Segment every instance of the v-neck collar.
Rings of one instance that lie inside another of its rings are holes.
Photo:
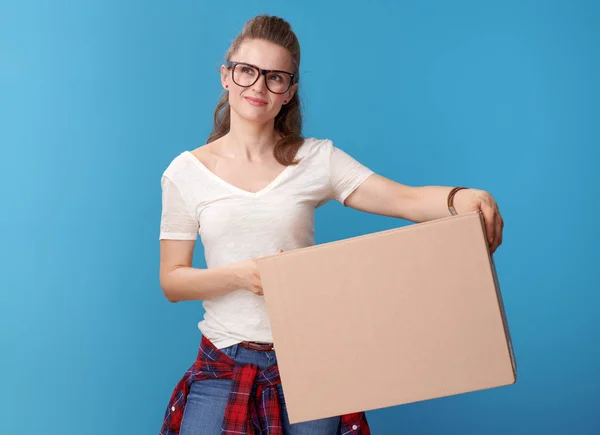
[[[215,180],[229,189],[246,196],[260,196],[265,194],[277,186],[287,175],[289,173],[294,169],[294,166],[298,166],[300,162],[295,165],[288,165],[269,183],[264,187],[256,192],[252,192],[241,188],[230,183],[218,176],[207,167],[190,151],[186,150],[184,154],[188,155],[202,171],[204,171],[207,175]],[[298,151],[304,146],[304,142],[300,147]],[[299,151],[295,154],[298,155]]]

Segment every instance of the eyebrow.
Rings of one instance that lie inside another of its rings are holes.
[[[264,69],[260,67],[253,64],[247,63],[249,62],[235,61],[232,60],[227,63],[231,63],[242,64],[256,68],[263,72],[280,72],[288,74],[295,75],[294,73],[283,70],[273,69]]]

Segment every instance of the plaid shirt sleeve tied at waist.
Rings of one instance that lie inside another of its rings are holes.
[[[160,435],[179,435],[186,401],[191,385],[195,381],[218,378],[233,380],[222,425],[222,434],[237,435],[257,435],[265,433],[272,435],[283,435],[281,424],[281,410],[276,388],[281,383],[277,365],[263,370],[252,364],[237,364],[203,336],[196,361],[177,384],[173,392],[166,411]],[[341,416],[341,423],[337,435],[371,435],[364,411]],[[254,384],[256,386],[255,393],[251,396]]]

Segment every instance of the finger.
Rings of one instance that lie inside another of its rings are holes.
[[[282,253],[285,252],[281,249],[279,249],[278,253]]]
[[[498,247],[502,244],[503,238],[503,227],[504,225],[503,220],[500,214],[498,213],[497,212],[496,227],[495,231],[496,237],[496,247]]]
[[[495,226],[495,222],[494,209],[487,204],[484,201],[481,205],[481,211],[483,215],[485,225],[487,240],[490,245],[494,239]]]
[[[497,224],[497,220],[495,216],[494,221],[494,238],[490,244],[489,247],[490,253],[492,254],[496,251],[498,244],[498,239]]]
[[[502,244],[502,240],[504,239],[504,219],[502,219],[502,214],[501,214],[499,209],[498,208],[498,204],[496,204],[496,248]]]
[[[255,283],[255,288],[257,288],[261,295],[263,292],[262,279],[261,281],[260,276],[259,274]]]

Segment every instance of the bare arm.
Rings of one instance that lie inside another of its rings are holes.
[[[362,183],[345,201],[346,206],[371,213],[400,218],[415,222],[422,222],[450,216],[446,202],[446,198],[452,187],[440,186],[428,186],[414,187],[401,184],[377,174],[373,174]],[[454,205],[458,213],[479,210],[483,213],[491,251],[494,252],[502,242],[503,220],[495,201],[490,194],[482,190],[474,189],[460,190],[455,196]]]
[[[373,174],[347,198],[344,205],[353,208],[377,214],[405,219],[414,222],[422,222],[448,216],[449,212],[446,205],[446,197],[452,187],[434,186],[413,187],[401,184],[377,174]]]
[[[192,267],[192,262],[195,240],[160,240],[160,284],[165,296],[169,301],[174,302],[189,300],[205,300],[220,296],[241,288],[245,288],[258,294],[262,294],[257,268],[254,260],[249,260],[220,268],[201,269]]]

